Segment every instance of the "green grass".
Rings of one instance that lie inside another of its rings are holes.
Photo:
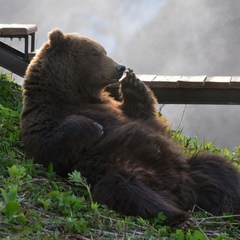
[[[0,81],[0,199],[0,239],[9,239],[13,240],[18,239],[77,239],[168,239],[179,240],[184,239],[193,240],[216,239],[237,239],[240,235],[240,224],[229,214],[222,216],[215,217],[203,211],[192,214],[197,220],[197,226],[185,233],[179,230],[173,233],[170,229],[163,224],[165,217],[160,213],[155,219],[147,220],[137,217],[123,217],[105,207],[93,202],[89,187],[85,179],[81,177],[80,172],[74,172],[70,174],[68,179],[62,179],[49,169],[34,164],[31,159],[26,159],[22,151],[22,146],[19,140],[19,115],[22,106],[21,87],[11,81],[10,75],[0,74]],[[181,131],[173,132],[173,137],[177,140],[184,146],[186,153],[190,155],[200,150],[205,150],[220,153],[233,161],[235,165],[239,167],[240,159],[240,147],[236,148],[234,152],[231,152],[227,149],[218,149],[211,143],[200,144],[197,138],[192,139],[182,135]]]

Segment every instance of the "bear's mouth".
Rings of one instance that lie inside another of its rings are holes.
[[[116,74],[113,78],[109,79],[110,84],[113,84],[119,82],[122,78],[124,74],[123,73],[120,73]]]
[[[119,82],[120,78],[115,78],[106,80],[107,82],[106,86],[107,85],[113,85]]]

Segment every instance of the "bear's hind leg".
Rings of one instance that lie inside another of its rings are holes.
[[[224,158],[218,155],[214,154],[198,154],[189,159],[190,170],[190,174],[192,178],[196,183],[194,189],[198,199],[196,203],[199,207],[213,214],[220,214],[225,212],[240,213],[240,173],[237,168],[236,168]]]
[[[129,173],[124,172],[120,172],[115,174],[106,176],[101,179],[95,186],[93,190],[93,196],[94,200],[101,204],[105,204],[111,209],[116,211],[124,215],[137,216],[144,218],[149,218],[157,216],[158,212],[163,212],[167,218],[168,224],[173,228],[178,227],[184,229],[188,228],[195,223],[189,214],[177,208],[171,200],[167,198],[167,194],[161,195],[153,190],[145,184],[136,179],[134,176]]]

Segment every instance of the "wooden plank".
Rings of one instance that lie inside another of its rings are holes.
[[[240,76],[232,76],[230,83],[230,88],[235,88],[240,89]]]
[[[142,82],[143,80],[145,84],[149,86],[151,86],[151,82],[156,78],[156,75],[137,75],[137,76]]]
[[[183,88],[167,88],[163,89],[159,88],[157,89],[152,89],[154,93],[157,98],[159,103],[164,104],[210,104],[217,105],[215,104],[227,105],[231,105],[240,104],[240,89],[226,89],[220,88],[216,89],[206,88],[197,89],[197,88],[193,89]]]
[[[229,88],[230,86],[231,77],[229,76],[210,76],[212,77],[207,77],[204,83],[204,87],[207,88]]]
[[[37,26],[33,24],[0,24],[0,37],[9,36],[13,36],[24,35],[28,35],[37,31]]]
[[[206,77],[207,76],[156,76],[151,83],[150,86],[156,88],[198,88],[202,88],[204,85],[204,81]]]
[[[152,81],[150,86],[153,88],[178,88],[178,82],[180,78],[181,80],[181,76],[156,76],[153,81]]]
[[[18,55],[11,52],[5,49],[0,47],[0,66],[1,66],[6,69],[7,69],[12,72],[22,77],[25,75],[26,67],[27,69],[28,64],[27,62],[22,60]]]
[[[178,81],[178,87],[181,88],[203,88],[205,79],[206,79],[206,76],[182,76]]]
[[[160,104],[213,104],[235,105],[240,104],[240,89],[235,89],[227,88],[229,89],[217,88],[179,88],[152,88],[152,92],[153,91]],[[119,91],[117,86],[110,85],[107,89],[115,99],[119,100]]]

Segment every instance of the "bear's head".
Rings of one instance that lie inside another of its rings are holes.
[[[96,41],[87,37],[74,33],[63,33],[60,29],[56,29],[49,33],[49,41],[43,45],[39,52],[31,62],[26,74],[26,80],[36,79],[39,84],[43,84],[56,89],[59,92],[63,92],[68,90],[71,94],[97,97],[102,90],[108,85],[115,83],[120,79],[125,69],[125,66],[121,65],[108,56],[104,48]]]

